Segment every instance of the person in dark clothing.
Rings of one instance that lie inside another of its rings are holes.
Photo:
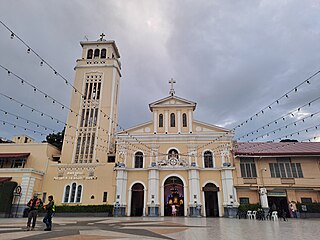
[[[55,211],[55,206],[54,202],[53,197],[51,194],[48,198],[49,203],[44,206],[44,207],[46,210],[46,214],[43,220],[43,221],[46,225],[46,229],[45,227],[44,231],[51,231],[52,225],[52,217]]]
[[[30,200],[27,204],[29,210],[28,215],[27,227],[27,231],[31,231],[30,230],[34,231],[36,229],[34,229],[36,224],[37,214],[38,216],[38,211],[43,205],[43,204],[42,200],[38,198],[38,194],[34,194],[33,198],[31,199]],[[31,222],[32,219],[32,228],[30,228]]]
[[[282,209],[282,217],[284,221],[287,221],[286,217],[286,213],[285,209]]]

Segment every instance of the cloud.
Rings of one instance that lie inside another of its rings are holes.
[[[6,0],[2,2],[1,19],[57,69],[64,76],[72,82],[74,78],[73,68],[81,53],[79,42],[86,36],[91,40],[96,40],[103,31],[109,39],[115,39],[120,50],[122,66],[122,75],[120,91],[119,124],[126,128],[150,120],[152,116],[148,108],[149,103],[168,95],[169,89],[168,81],[172,76],[176,81],[176,95],[198,102],[195,118],[209,123],[231,128],[244,121],[278,98],[318,70],[319,66],[320,21],[318,15],[320,8],[318,1],[287,1],[283,0],[271,1],[222,1],[92,1],[41,1],[15,2]],[[27,54],[25,47],[15,39],[10,40],[10,35],[6,29],[0,26],[0,64],[5,65],[64,103],[69,104],[72,89],[56,76],[47,66],[40,67],[38,59],[31,54]],[[309,101],[318,96],[319,80],[318,75],[310,86],[302,86],[296,94],[291,94],[288,100],[235,131],[237,136],[241,136]],[[0,71],[1,92],[7,93],[27,103],[66,121],[67,113],[38,94],[8,77],[6,72]],[[48,119],[42,118],[1,98],[1,107],[51,126],[58,130],[63,127]],[[20,131],[1,126],[0,135],[9,138]],[[43,137],[29,133],[39,141]],[[319,103],[315,102],[312,107],[319,108]],[[299,130],[296,126],[291,131]],[[6,118],[0,114],[0,119]]]

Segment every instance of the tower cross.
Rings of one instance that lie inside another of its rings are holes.
[[[102,41],[104,36],[106,35],[103,33],[100,35],[100,40]]]
[[[171,78],[171,80],[168,82],[171,84],[171,88],[169,93],[172,97],[175,93],[175,92],[173,84],[177,82],[173,80],[173,78]]]

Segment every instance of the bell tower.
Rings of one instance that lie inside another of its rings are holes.
[[[121,75],[121,64],[119,60],[120,55],[117,47],[115,41],[104,39],[105,34],[101,34],[97,41],[86,41],[80,42],[82,49],[82,57],[76,62],[75,73],[74,88],[72,94],[70,107],[65,134],[65,138],[63,146],[61,159],[62,163],[78,163],[83,164],[87,163],[106,162],[110,154],[114,154],[115,150],[115,142],[114,135],[116,130],[118,118],[118,109],[119,87]]]

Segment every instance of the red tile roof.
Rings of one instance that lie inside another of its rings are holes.
[[[0,183],[3,182],[7,182],[11,180],[13,178],[11,177],[0,177]]]
[[[248,143],[246,142],[238,142],[236,144],[234,152],[236,156],[243,155],[266,156],[280,156],[278,155],[285,156],[303,155],[314,156],[320,156],[320,142],[281,142],[277,143],[259,142]]]

